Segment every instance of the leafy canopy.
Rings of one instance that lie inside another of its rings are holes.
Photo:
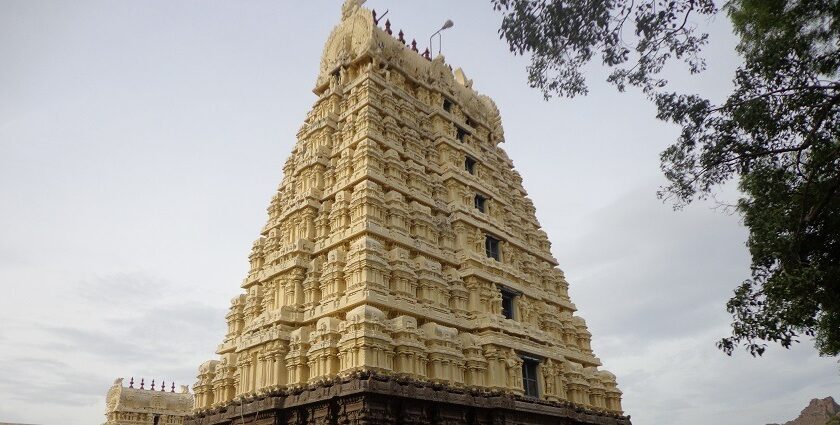
[[[735,207],[749,231],[747,245],[752,257],[752,277],[738,285],[726,307],[732,318],[732,334],[717,344],[728,355],[741,344],[753,355],[762,355],[769,341],[787,348],[802,335],[813,337],[821,355],[840,355],[840,80],[840,0],[731,0],[719,9],[713,0],[490,0],[504,16],[500,33],[515,54],[530,55],[528,74],[530,85],[541,90],[547,99],[555,95],[570,97],[588,92],[582,68],[596,56],[612,71],[608,79],[622,91],[629,85],[641,88],[657,107],[657,118],[683,127],[679,138],[661,154],[661,168],[668,182],[657,194],[679,208],[695,200],[708,198],[718,186],[736,178],[742,195]],[[691,74],[704,71],[701,50],[709,38],[692,24],[694,18],[722,13],[727,13],[740,40],[736,51],[744,58],[734,77],[734,90],[721,105],[699,96],[667,92],[667,83],[660,74],[665,64],[675,60],[685,63]]]

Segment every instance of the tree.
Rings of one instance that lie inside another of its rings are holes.
[[[738,285],[726,307],[733,318],[731,335],[718,341],[718,347],[728,354],[741,344],[754,356],[763,354],[769,341],[787,348],[802,335],[813,337],[820,355],[840,355],[840,80],[840,0],[729,0],[720,11],[712,0],[492,0],[494,7],[504,15],[500,33],[515,54],[530,54],[529,82],[547,97],[586,94],[586,83],[581,69],[597,54],[611,71],[608,80],[622,90],[629,86],[639,87],[657,105],[657,118],[683,127],[679,138],[661,154],[661,168],[668,182],[657,194],[678,209],[697,199],[707,199],[723,184],[736,178],[741,194],[735,207],[749,231],[747,245],[752,257],[751,278]],[[716,105],[701,96],[671,93],[660,73],[668,61],[684,62],[692,74],[704,71],[701,52],[709,37],[691,24],[693,16],[709,16],[726,12],[740,41],[736,51],[744,58],[734,77],[734,90],[723,103]]]

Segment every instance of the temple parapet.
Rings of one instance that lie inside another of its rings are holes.
[[[194,403],[194,399],[187,386],[181,384],[177,393],[173,381],[167,389],[165,381],[156,384],[154,379],[148,384],[142,378],[136,388],[133,376],[127,387],[123,385],[124,378],[116,379],[106,395],[106,421],[103,425],[138,425],[142,424],[159,425],[178,425],[183,423],[185,417],[191,413]]]

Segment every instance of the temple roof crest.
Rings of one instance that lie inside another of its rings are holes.
[[[365,0],[346,0],[342,6],[342,21],[348,18],[367,1]]]

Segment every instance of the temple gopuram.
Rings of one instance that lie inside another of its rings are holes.
[[[297,143],[283,166],[284,176],[268,208],[268,220],[250,252],[250,270],[227,313],[227,333],[216,352],[219,357],[201,364],[194,387],[195,405],[186,425],[254,424],[575,424],[630,425],[629,417],[623,414],[615,376],[604,370],[590,347],[591,335],[568,295],[568,284],[551,253],[549,239],[538,222],[520,176],[501,146],[505,141],[499,110],[490,98],[475,91],[462,69],[452,70],[442,56],[420,51],[357,0],[345,1],[340,20],[326,42],[314,91],[317,99],[297,135]]]

